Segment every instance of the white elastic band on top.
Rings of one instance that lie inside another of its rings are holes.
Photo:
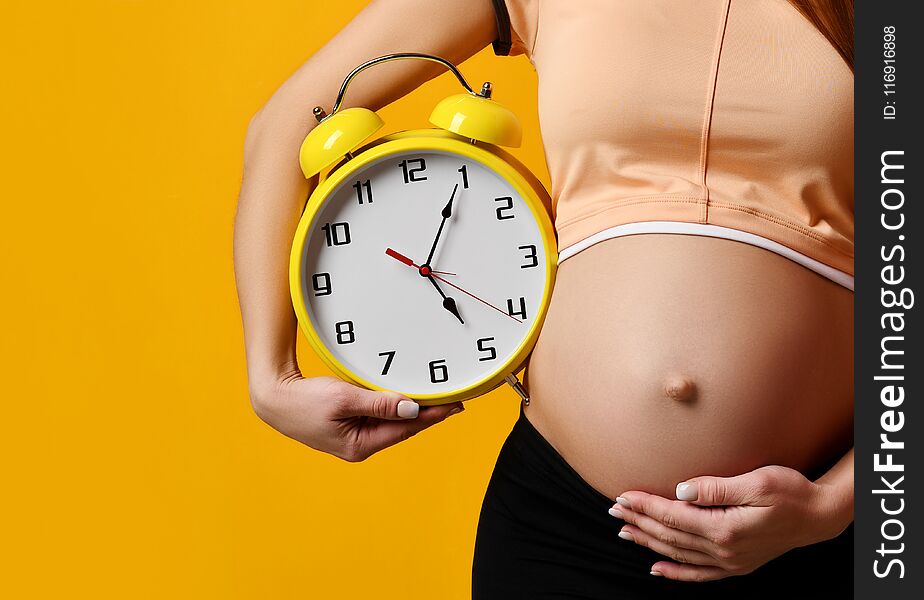
[[[644,221],[614,226],[599,232],[559,251],[558,264],[593,245],[608,239],[630,235],[652,233],[684,234],[729,239],[766,249],[791,260],[815,272],[852,291],[854,290],[854,277],[848,274],[798,252],[775,241],[747,232],[720,226],[708,224],[668,221]]]

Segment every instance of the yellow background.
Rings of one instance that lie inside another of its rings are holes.
[[[470,402],[465,413],[361,464],[351,465],[308,449],[267,428],[250,410],[231,258],[231,237],[246,122],[281,82],[367,3],[363,2],[114,0],[4,4],[0,28],[2,72],[2,217],[0,221],[0,311],[2,380],[0,598],[466,598],[469,590],[471,557],[480,502],[498,450],[518,411],[517,397],[506,388]],[[497,59],[488,49],[462,66],[473,85],[491,79],[497,98],[520,114],[526,130],[524,148],[515,153],[547,183],[535,112],[535,75],[525,58]],[[391,130],[425,126],[428,112],[441,97],[459,90],[453,79],[443,76],[382,112]],[[305,374],[327,373],[318,358],[302,352]]]

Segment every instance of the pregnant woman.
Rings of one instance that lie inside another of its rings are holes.
[[[253,404],[261,418],[286,435],[348,460],[360,460],[462,410],[459,404],[424,409],[398,394],[363,390],[331,378],[301,378],[295,359],[296,326],[285,279],[289,244],[312,182],[303,180],[295,157],[314,121],[309,108],[329,101],[350,68],[376,55],[405,51],[433,53],[459,63],[500,37],[496,51],[527,55],[538,73],[540,121],[550,174],[561,265],[548,314],[524,381],[531,398],[502,449],[482,509],[472,571],[475,598],[652,598],[672,592],[686,597],[848,597],[851,588],[853,491],[853,147],[852,2],[832,0],[381,0],[372,3],[291,77],[253,120],[246,141],[244,177],[235,231],[235,258]],[[364,74],[351,88],[350,102],[376,110],[440,73],[437,66],[401,62]]]

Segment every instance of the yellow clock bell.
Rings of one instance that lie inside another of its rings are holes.
[[[290,260],[290,289],[300,327],[312,348],[339,377],[370,389],[399,391],[425,405],[465,400],[485,393],[507,381],[528,404],[528,395],[516,376],[535,344],[549,303],[558,258],[555,234],[549,215],[550,197],[534,175],[500,146],[518,147],[523,129],[512,111],[491,99],[492,85],[486,82],[477,94],[453,64],[439,57],[414,52],[375,57],[347,74],[329,116],[318,106],[313,111],[319,122],[302,143],[299,160],[306,178],[324,173],[307,204],[295,234]],[[403,59],[429,60],[442,65],[455,75],[465,91],[442,100],[432,111],[429,121],[438,128],[404,131],[365,143],[384,123],[376,113],[364,108],[340,109],[349,84],[358,73],[379,63]]]

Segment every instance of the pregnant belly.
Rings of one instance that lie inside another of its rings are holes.
[[[672,497],[676,483],[697,475],[733,476],[769,464],[786,465],[811,475],[851,447],[853,415],[853,293],[778,255],[734,241],[696,236],[648,234],[611,239],[589,248],[561,264],[546,322],[527,367],[526,384],[532,400],[525,415],[588,483],[611,498],[627,490],[638,489]]]

